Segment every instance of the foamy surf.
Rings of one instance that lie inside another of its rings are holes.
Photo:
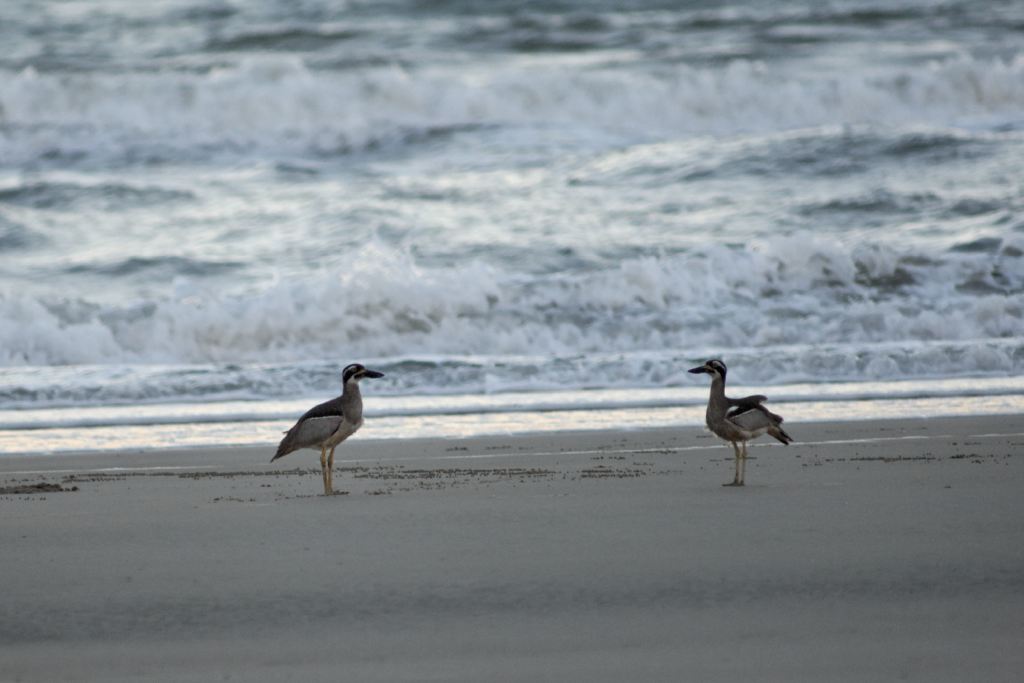
[[[1024,173],[1024,63],[1017,29],[1024,19],[1017,5],[947,1],[731,2],[705,9],[641,2],[620,6],[589,3],[352,3],[136,4],[93,0],[83,3],[0,3],[0,410],[11,434],[83,430],[109,445],[149,433],[158,443],[247,429],[273,429],[306,402],[337,393],[339,368],[353,360],[371,363],[389,376],[373,387],[379,420],[416,434],[438,423],[521,429],[527,414],[569,426],[614,413],[631,425],[654,413],[686,418],[703,400],[684,369],[709,357],[724,357],[736,385],[755,386],[816,415],[841,402],[792,389],[805,384],[854,404],[917,401],[910,410],[991,410],[1020,393],[997,384],[1024,375],[1024,226],[1019,179]]]
[[[436,384],[459,385],[459,374],[507,363],[519,369],[551,366],[536,379],[584,387],[618,382],[623,372],[655,382],[675,375],[665,364],[687,355],[731,352],[742,368],[753,350],[770,362],[749,363],[758,380],[790,379],[817,371],[819,380],[878,376],[907,377],[1020,371],[1022,361],[1024,262],[1020,240],[931,251],[878,244],[848,244],[814,235],[761,239],[742,247],[710,246],[676,254],[629,259],[582,271],[525,274],[477,261],[449,269],[419,266],[408,253],[375,243],[356,252],[343,270],[278,280],[257,290],[228,292],[181,277],[173,296],[153,298],[145,304],[66,299],[9,292],[0,294],[0,310],[7,323],[0,330],[3,365],[188,364],[249,363],[248,380],[258,387],[260,372],[277,373],[281,364],[337,355],[388,360],[416,349],[419,358],[441,357],[433,366]],[[182,391],[205,372],[235,373],[230,367],[183,373]],[[452,375],[446,383],[440,376],[447,357]],[[795,368],[786,356],[805,356]],[[174,377],[171,368],[160,381]]]
[[[596,139],[645,140],[800,129],[832,125],[958,124],[1005,122],[1020,126],[1024,100],[1024,59],[981,59],[962,56],[896,68],[856,73],[809,73],[756,61],[736,60],[723,67],[681,65],[639,73],[614,67],[565,70],[545,61],[482,67],[470,64],[416,67],[389,66],[347,71],[313,70],[295,56],[252,56],[234,66],[195,72],[49,74],[27,67],[18,72],[0,71],[0,103],[6,135],[0,136],[0,158],[7,167],[52,160],[72,164],[194,163],[203,159],[300,155],[325,156],[429,142],[438,132],[471,130],[475,127],[522,128],[562,126],[591,131]]]

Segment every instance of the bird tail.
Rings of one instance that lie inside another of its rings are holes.
[[[270,462],[272,462],[296,450],[291,443],[292,432],[290,429],[281,441],[273,457]]]
[[[776,439],[785,445],[789,445],[793,440],[791,436],[784,430],[780,426],[776,425],[768,429],[768,434]]]

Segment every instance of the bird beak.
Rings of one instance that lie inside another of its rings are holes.
[[[383,373],[371,370],[365,370],[360,377],[369,378],[381,378],[385,376]]]
[[[688,372],[694,374],[709,373],[707,367],[702,365],[688,370]]]

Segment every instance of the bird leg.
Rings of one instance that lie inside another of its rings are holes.
[[[329,480],[329,471],[327,467],[327,455],[326,446],[322,446],[320,458],[322,471],[322,475],[324,487],[324,495],[331,495],[332,489]]]
[[[747,442],[743,442],[742,447],[742,456],[740,469],[739,482],[740,487],[745,485],[745,472],[747,461],[748,452],[747,451]]]
[[[334,454],[336,446],[332,446],[329,452],[327,464],[327,477],[328,487],[333,494],[333,470]]]
[[[736,442],[732,442],[735,455],[735,472],[733,481],[729,483],[723,484],[723,486],[741,486],[743,485],[740,473],[740,466],[741,454],[738,446]]]

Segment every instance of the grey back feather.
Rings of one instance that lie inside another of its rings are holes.
[[[746,411],[734,409],[730,410],[727,419],[738,427],[747,431],[754,432],[764,429],[772,436],[784,444],[788,444],[793,441],[792,437],[780,426],[783,421],[782,417],[768,410],[763,406],[759,404]]]
[[[311,447],[317,447],[332,434],[336,431],[344,418],[344,414],[342,406],[342,397],[338,397],[315,406],[305,413],[286,434],[280,443],[272,461],[299,449]]]
[[[755,431],[767,428],[776,424],[769,416],[766,411],[755,408],[729,416],[728,419],[737,426],[748,431]]]

